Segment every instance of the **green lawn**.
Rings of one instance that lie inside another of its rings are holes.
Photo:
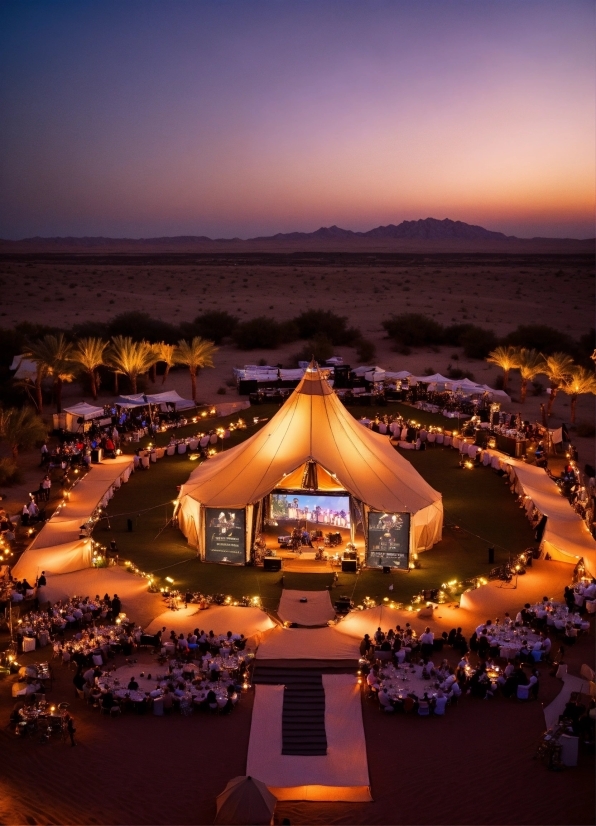
[[[401,602],[407,602],[422,589],[436,587],[451,579],[461,580],[485,574],[488,570],[487,547],[495,546],[497,563],[507,560],[510,553],[517,553],[532,544],[533,536],[530,526],[502,478],[489,468],[460,469],[458,453],[450,448],[435,447],[422,452],[410,451],[405,456],[431,485],[442,493],[445,513],[443,539],[435,548],[420,555],[421,569],[387,575],[373,569],[357,575],[341,574],[333,594],[347,595],[359,602],[366,596],[379,600],[386,596]],[[260,595],[267,608],[274,609],[279,601],[282,585],[280,573],[266,573],[260,568],[227,566],[200,562],[180,532],[169,525],[178,486],[184,483],[197,463],[177,454],[151,465],[150,471],[138,472],[116,493],[106,512],[109,517],[97,525],[93,538],[104,544],[115,538],[122,558],[129,559],[142,570],[162,578],[172,577],[178,589],[229,594],[234,597]],[[253,417],[270,418],[278,408],[271,405],[243,411],[248,428],[234,432],[224,447],[231,447],[254,433],[263,423],[253,424]],[[309,590],[323,588],[332,583],[332,575],[287,573],[284,577],[283,587]],[[378,411],[399,412],[420,422],[445,426],[443,417],[418,411],[408,406],[396,404]],[[205,429],[238,420],[237,414],[226,419],[206,420]],[[375,415],[376,409],[351,408],[355,416]],[[190,435],[198,430],[196,424],[177,430],[176,435]],[[172,431],[156,436],[155,443],[166,444]],[[132,531],[128,531],[128,520],[132,520]]]

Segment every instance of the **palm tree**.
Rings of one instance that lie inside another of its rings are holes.
[[[38,413],[42,410],[41,383],[45,376],[53,377],[54,392],[58,413],[61,413],[62,387],[64,382],[73,380],[75,376],[75,364],[73,359],[74,347],[73,343],[68,341],[62,332],[57,335],[47,334],[40,340],[31,344],[26,348],[25,357],[30,359],[37,364],[36,388]]]
[[[573,370],[568,378],[563,381],[560,385],[560,389],[565,393],[570,396],[570,411],[571,423],[575,424],[577,399],[579,395],[589,393],[596,394],[596,377],[593,371],[577,365]]]
[[[154,346],[158,356],[158,361],[165,362],[165,371],[163,377],[162,384],[165,384],[171,368],[175,363],[175,355],[176,345],[160,342]]]
[[[542,372],[544,365],[544,360],[541,354],[536,350],[521,347],[518,352],[518,362],[517,366],[520,371],[521,379],[521,403],[525,403],[528,382],[532,380],[538,373]]]
[[[146,341],[134,341],[131,337],[115,336],[112,340],[107,355],[107,359],[110,366],[114,371],[116,376],[120,374],[128,377],[131,384],[132,393],[137,393],[137,381],[139,376],[145,374],[155,362],[156,356],[150,343]]]
[[[191,387],[192,399],[196,404],[196,379],[198,370],[205,367],[213,367],[213,355],[218,349],[212,341],[206,340],[199,337],[195,337],[189,342],[183,339],[179,340],[174,354],[176,363],[183,364],[188,366],[191,379]]]
[[[501,345],[491,351],[486,359],[487,362],[493,363],[503,369],[503,390],[507,390],[508,381],[510,370],[518,367],[519,355],[519,349],[510,345],[506,346]]]
[[[544,362],[542,371],[546,374],[551,384],[551,392],[547,407],[547,417],[551,415],[553,405],[558,392],[559,387],[571,376],[576,366],[570,356],[561,352],[557,352],[550,355],[543,356]]]
[[[32,447],[37,443],[43,442],[47,436],[47,429],[42,419],[30,407],[14,408],[0,409],[0,438],[8,443],[15,461],[20,448],[26,449]]]
[[[98,389],[98,380],[97,369],[105,363],[104,356],[108,343],[99,338],[89,337],[80,339],[77,343],[73,353],[73,360],[83,368],[87,373],[90,380],[92,396],[95,401],[97,399]]]

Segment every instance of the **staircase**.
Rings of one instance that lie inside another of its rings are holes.
[[[327,754],[327,740],[325,728],[325,696],[321,669],[289,668],[258,665],[253,678],[253,683],[285,685],[282,718],[282,754],[306,756],[323,755]]]

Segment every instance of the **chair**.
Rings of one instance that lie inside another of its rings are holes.
[[[156,697],[153,701],[153,716],[164,716],[164,705],[162,697]]]
[[[395,711],[394,707],[392,706],[388,706],[380,705],[380,708],[383,713],[394,713]]]
[[[166,450],[166,454],[169,456],[173,456],[174,455],[176,450],[176,446],[174,445],[169,445]]]
[[[587,681],[595,681],[595,671],[586,664],[582,664],[580,671],[580,676],[584,677]]]
[[[100,704],[100,715],[110,715],[111,709],[104,706]]]
[[[187,450],[187,444],[184,442],[182,442],[178,444],[177,449],[178,454],[185,454]]]
[[[420,701],[418,708],[418,716],[430,716],[430,710],[429,703],[425,701]]]
[[[113,718],[120,716],[121,712],[121,708],[117,703],[110,708],[110,717]]]
[[[75,692],[77,697],[80,699],[84,700],[85,699],[85,695],[82,689],[76,688],[75,687]]]
[[[541,662],[543,655],[543,651],[541,650],[532,650],[531,655],[535,663],[537,663]]]
[[[413,711],[415,704],[413,698],[407,696],[403,700],[403,709],[404,713],[409,714]]]
[[[531,686],[527,685],[517,685],[517,699],[521,701],[529,701],[530,690]]]

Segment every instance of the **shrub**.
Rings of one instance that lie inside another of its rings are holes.
[[[376,356],[376,347],[373,341],[362,338],[356,346],[356,350],[359,361],[366,364],[373,361]]]
[[[290,323],[281,324],[269,317],[261,316],[238,324],[235,328],[232,337],[237,347],[244,350],[261,349],[275,349],[281,344],[296,339],[296,327]]]
[[[443,339],[444,329],[442,325],[432,319],[418,313],[408,313],[397,316],[393,315],[381,323],[389,337],[401,345],[413,347],[426,345],[441,344]]]
[[[566,352],[575,357],[578,349],[577,343],[568,335],[546,325],[519,325],[517,329],[507,335],[502,342],[506,345],[520,346],[530,349],[535,349],[547,355],[557,352]]]
[[[298,330],[298,337],[302,339],[313,339],[320,335],[324,335],[333,345],[354,345],[361,337],[360,331],[356,328],[347,328],[347,318],[326,310],[306,310],[293,320]]]
[[[118,315],[110,322],[108,330],[109,336],[131,336],[135,341],[146,340],[152,343],[162,341],[173,344],[177,343],[180,331],[178,327],[162,320],[153,318],[146,313],[135,311],[130,311]]]
[[[496,336],[492,330],[486,329],[471,325],[469,330],[462,334],[460,343],[463,348],[466,357],[476,359],[485,359],[488,354],[497,346],[498,341]]]
[[[223,339],[227,337],[231,337],[239,322],[239,319],[225,311],[212,311],[200,315],[195,318],[192,325],[194,329],[192,334],[212,341],[216,344],[220,344]]]
[[[319,334],[307,342],[306,344],[296,356],[296,361],[309,361],[313,358],[320,364],[324,363],[328,359],[332,357],[334,353],[334,345],[325,334]]]
[[[457,368],[449,367],[446,374],[448,378],[457,379],[462,379],[466,378],[470,380],[470,381],[474,381],[474,375],[471,371],[464,370]]]
[[[22,481],[22,474],[15,461],[9,458],[2,458],[0,461],[0,485],[11,485],[20,484]]]

